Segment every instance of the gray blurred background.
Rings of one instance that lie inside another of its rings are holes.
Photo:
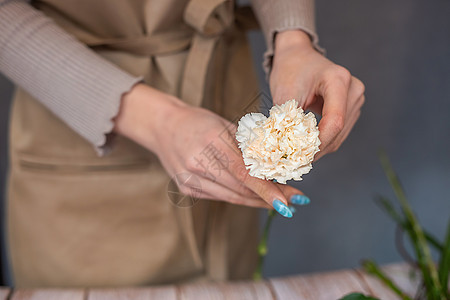
[[[382,264],[401,260],[394,246],[394,225],[373,202],[375,195],[380,194],[393,198],[393,194],[388,185],[377,158],[377,151],[381,146],[386,149],[401,179],[414,208],[425,227],[438,236],[443,236],[447,220],[450,216],[450,77],[450,0],[365,0],[344,0],[336,1],[316,0],[318,31],[322,46],[326,48],[328,58],[346,67],[366,84],[366,102],[361,117],[352,133],[339,151],[320,160],[302,182],[294,184],[312,199],[310,206],[299,209],[292,220],[276,218],[271,233],[265,268],[266,277],[353,267],[357,266],[362,258],[373,258]],[[0,76],[0,195],[4,194],[3,186],[6,163],[6,139],[9,104],[13,87],[5,78]],[[255,60],[263,89],[268,91],[261,68],[261,58],[265,48],[261,33],[252,33],[251,37]],[[267,215],[262,213],[262,224]]]

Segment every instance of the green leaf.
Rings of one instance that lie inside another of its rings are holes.
[[[369,296],[366,296],[360,293],[353,293],[346,295],[338,300],[378,300],[380,299]]]
[[[391,201],[387,198],[383,196],[378,196],[375,200],[380,207],[398,224],[403,228],[403,230],[407,231],[411,230],[411,224],[398,212],[396,210],[393,206]],[[425,240],[426,238],[427,242],[440,252],[443,252],[444,247],[433,235],[424,230]]]
[[[430,250],[428,247],[424,233],[412,209],[407,200],[399,179],[394,171],[388,158],[384,151],[380,151],[379,154],[380,160],[386,175],[395,194],[401,206],[407,222],[410,224],[411,228],[407,230],[415,251],[427,291],[427,298],[430,300],[445,299],[445,293],[443,293],[435,264],[432,260]]]
[[[388,276],[384,273],[374,261],[370,260],[365,260],[362,264],[364,269],[366,272],[375,276],[380,280],[403,300],[412,300],[409,296],[402,291]]]
[[[405,222],[405,221],[402,215],[398,212],[396,210],[393,206],[391,202],[388,198],[382,196],[378,196],[376,199],[377,204],[379,204],[384,211],[397,223],[403,226]]]
[[[439,267],[439,279],[442,286],[442,289],[444,293],[448,293],[448,284],[450,268],[450,221],[449,219],[448,223],[445,241],[444,244],[444,249],[441,254],[440,262]]]

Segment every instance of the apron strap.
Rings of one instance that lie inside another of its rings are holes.
[[[227,221],[228,217],[227,211],[228,206],[226,202],[214,201],[211,200],[210,219],[208,223],[210,227],[209,229],[208,244],[206,250],[206,270],[208,277],[214,280],[219,281],[227,280],[229,275],[228,266],[228,248],[227,241],[229,237],[228,225]]]
[[[86,42],[87,45],[95,50],[98,50],[102,48],[127,52],[143,56],[150,56],[180,52],[188,49],[192,40],[193,30],[184,25],[183,27],[178,29],[155,34],[149,36],[145,36],[130,38],[106,39],[96,39]]]
[[[230,27],[234,20],[233,9],[233,1],[227,0],[191,0],[188,4],[185,10],[184,17],[185,22],[194,28],[199,33],[207,37],[217,36],[221,34]]]
[[[185,22],[196,30],[192,42],[190,51],[188,55],[181,85],[181,98],[191,105],[197,106],[201,106],[205,89],[207,72],[215,48],[220,35],[232,26],[234,20],[233,7],[233,1],[227,0],[191,0],[187,6],[184,15]]]
[[[181,98],[186,102],[194,106],[201,106],[204,97],[209,67],[220,37],[227,30],[232,27],[234,20],[233,8],[234,4],[232,0],[191,0],[187,6],[184,15],[184,21],[196,30],[191,44],[191,48],[188,55],[181,84]],[[226,218],[224,213],[226,209],[226,204],[214,201],[210,204],[207,226],[208,242],[206,246],[206,272],[209,278],[216,280],[226,280],[228,275],[226,250],[227,230]],[[192,233],[195,227],[193,218],[186,224]]]
[[[194,39],[193,37],[191,48],[188,55],[181,84],[181,99],[186,102],[194,106],[201,106],[206,85],[206,79],[208,68],[216,46],[216,44],[219,38],[216,37],[207,38],[195,33]]]

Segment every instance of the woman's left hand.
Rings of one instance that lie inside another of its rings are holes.
[[[277,33],[275,41],[275,49],[272,70],[270,76],[270,86],[274,104],[281,104],[291,99],[296,99],[304,110],[308,109],[322,116],[319,126],[320,133],[319,137],[321,141],[320,151],[314,160],[316,160],[328,153],[336,151],[347,137],[359,117],[361,108],[365,100],[363,83],[358,79],[352,76],[348,70],[330,61],[315,50],[308,35],[299,29]]]

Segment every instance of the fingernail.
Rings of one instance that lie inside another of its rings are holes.
[[[291,197],[291,203],[298,205],[306,205],[310,203],[310,199],[306,196],[304,195],[296,194]]]
[[[288,207],[292,213],[293,214],[297,213],[296,212],[296,208],[293,206],[288,206]]]
[[[276,211],[283,216],[287,218],[291,218],[292,217],[292,213],[291,211],[284,203],[277,199],[276,198],[273,202],[273,206]]]

